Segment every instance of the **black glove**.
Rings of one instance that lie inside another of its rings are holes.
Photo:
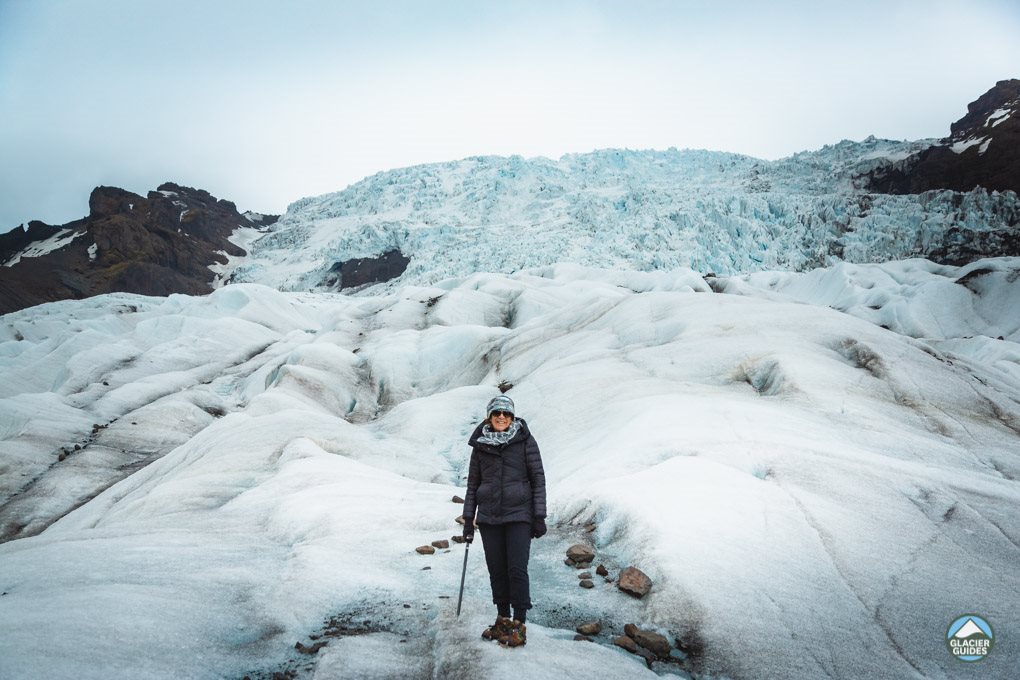
[[[537,539],[543,537],[547,532],[547,527],[544,518],[535,518],[532,523],[532,537]]]
[[[462,534],[465,542],[469,544],[472,543],[475,532],[474,520],[472,519],[465,518]]]

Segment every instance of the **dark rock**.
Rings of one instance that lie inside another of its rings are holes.
[[[307,646],[300,642],[296,643],[295,648],[299,653],[310,655],[315,654],[328,644],[328,642],[323,640]]]
[[[451,537],[451,540],[455,542],[456,543],[465,543],[465,538],[461,535],[455,535]]]
[[[430,566],[426,566],[421,569],[423,571],[427,570],[431,570],[433,568]]]
[[[601,624],[597,621],[589,622],[577,626],[575,630],[582,635],[589,636],[598,635],[601,631]]]
[[[465,523],[465,519],[461,516],[455,517],[455,521],[459,524],[464,525]]]
[[[591,561],[587,561],[585,562],[575,562],[574,565],[577,569],[589,569],[591,565]]]
[[[624,631],[625,635],[632,639],[634,638],[637,633],[639,629],[634,623],[629,623],[624,625]]]
[[[638,647],[635,641],[626,635],[614,637],[613,644],[635,654],[638,654]]]
[[[625,569],[620,573],[617,587],[621,590],[633,596],[640,598],[647,594],[651,589],[653,584],[650,578],[637,568],[630,566]]]
[[[604,577],[609,575],[609,572],[603,564],[599,564],[596,570],[596,574]]]
[[[585,531],[589,533],[594,532],[597,528],[595,524],[593,523],[589,523],[584,526]]]
[[[427,545],[423,545],[416,548],[416,552],[420,554],[426,555],[430,555],[435,553],[435,548],[431,546]]]
[[[375,257],[363,258],[356,258],[342,262],[335,263],[327,273],[322,283],[327,286],[336,286],[338,283],[341,290],[388,281],[398,277],[406,270],[410,260],[395,248]]]
[[[590,637],[582,634],[578,634],[573,637],[574,641],[587,641],[591,642],[594,640]]]
[[[669,641],[663,636],[652,631],[641,630],[639,629],[632,637],[638,645],[652,652],[657,656],[664,659],[669,657],[671,649]]]
[[[580,579],[591,579],[592,577],[591,573],[586,571],[579,574],[576,576]]]
[[[566,552],[566,555],[573,563],[578,564],[586,562],[589,563],[594,559],[595,555],[593,548],[584,544],[575,544],[568,548]]]
[[[1002,80],[968,106],[968,113],[950,126],[950,136],[903,161],[871,172],[866,178],[869,190],[880,193],[914,194],[941,189],[968,192],[980,186],[988,190],[1020,192],[1020,79]],[[991,118],[996,112],[1010,112],[995,119]],[[962,148],[967,142],[973,142],[966,148]]]
[[[594,587],[593,581],[589,579],[586,579],[579,581],[579,585],[583,588],[590,589]]]
[[[251,224],[231,202],[219,200],[204,191],[167,183],[145,197],[114,187],[97,187],[89,198],[90,215],[57,227],[32,222],[27,229],[0,236],[0,259],[6,260],[31,244],[65,229],[81,234],[65,246],[39,257],[24,258],[13,266],[0,268],[0,314],[54,300],[77,299],[110,292],[127,292],[162,296],[174,293],[203,294],[211,292],[209,265],[225,261],[222,254],[242,255],[246,252],[227,239],[238,226]],[[271,216],[258,224],[265,227],[275,222],[277,216]]]
[[[462,504],[466,501],[464,499],[456,495],[455,494],[452,498],[452,502],[455,503]]]
[[[436,548],[441,549],[448,549],[450,544],[448,540],[443,539],[441,540],[432,541],[431,545]]]

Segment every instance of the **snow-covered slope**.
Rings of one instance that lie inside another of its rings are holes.
[[[735,678],[951,678],[961,670],[944,645],[945,628],[961,613],[977,612],[1006,632],[1020,604],[1020,393],[1017,314],[1019,260],[999,259],[960,269],[919,262],[715,279],[690,271],[625,272],[560,265],[506,275],[482,274],[356,296],[282,292],[256,285],[229,285],[204,298],[118,295],[38,306],[0,319],[0,436],[5,529],[38,534],[0,545],[0,678],[266,677],[287,668],[303,678],[368,677],[651,677],[643,662],[608,644],[628,621],[680,638],[694,652],[685,669]],[[453,616],[464,547],[422,557],[413,548],[459,533],[451,496],[463,490],[468,434],[503,380],[543,447],[553,529],[533,546],[534,603],[527,648],[496,650],[476,637],[492,614],[480,545],[470,552],[463,615]],[[611,572],[633,563],[653,577],[654,589],[639,602],[600,581],[588,592],[562,560],[567,546],[588,539]],[[1009,677],[1020,649],[1007,632],[980,669],[985,677]],[[573,626],[595,618],[604,623],[596,645],[572,641]],[[321,223],[356,224],[341,214],[304,221],[311,244]],[[491,228],[509,235],[510,208],[496,203]],[[325,632],[328,645],[313,657],[293,648]]]
[[[704,273],[727,274],[780,269],[800,271],[841,262],[877,262],[922,255],[952,261],[959,242],[982,242],[990,254],[997,254],[994,235],[1014,227],[1020,218],[1020,205],[1015,194],[934,192],[901,196],[871,194],[855,187],[858,176],[891,164],[929,145],[932,141],[898,142],[869,138],[861,142],[847,141],[773,162],[727,153],[700,151],[603,151],[565,156],[559,160],[487,157],[394,170],[374,175],[338,193],[296,201],[268,234],[253,244],[248,257],[232,260],[233,281],[261,283],[285,290],[310,290],[334,284],[337,264],[398,249],[412,261],[398,282],[422,285],[479,271],[510,273],[526,268],[566,261],[590,266],[648,270],[688,267]]]

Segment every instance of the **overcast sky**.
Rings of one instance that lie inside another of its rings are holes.
[[[1015,0],[802,2],[564,1],[417,0],[404,2],[149,0],[0,0],[0,233],[34,218],[57,224],[86,215],[88,195],[96,185],[114,185],[144,194],[166,180],[205,189],[246,209],[279,213],[300,197],[335,191],[379,170],[486,154],[553,157],[600,148],[700,148],[738,152],[769,159],[871,134],[892,139],[940,138],[995,81],[1020,76],[1020,3]]]

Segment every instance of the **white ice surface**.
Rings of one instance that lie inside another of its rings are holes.
[[[301,677],[534,677],[649,677],[642,663],[609,644],[628,621],[703,645],[702,671],[730,678],[952,678],[960,671],[943,642],[947,625],[962,613],[979,612],[998,630],[1010,631],[1020,604],[1020,382],[1000,364],[1017,365],[1018,356],[975,344],[964,356],[949,353],[953,343],[1017,344],[1015,259],[955,270],[920,261],[792,275],[777,273],[721,281],[734,295],[713,293],[694,271],[624,272],[557,264],[510,276],[483,274],[359,297],[280,292],[256,285],[231,285],[203,298],[117,295],[43,305],[0,318],[0,442],[8,524],[50,525],[42,533],[0,544],[0,678],[240,677],[295,666]],[[422,557],[414,547],[454,535],[468,452],[465,440],[502,379],[541,444],[548,481],[551,534],[532,545],[533,610],[527,648],[504,651],[477,638],[493,613],[480,547],[472,548],[462,617],[453,616],[464,547]],[[651,594],[637,602],[600,580],[592,591],[581,590],[562,556],[591,520],[597,557],[612,570],[636,564],[655,580]],[[365,636],[340,636],[312,658],[295,652],[333,616],[365,625]],[[1020,652],[1014,638],[1004,633],[981,670],[988,677],[1008,677]],[[573,626],[594,618],[604,623],[596,644],[572,642]],[[899,325],[888,331],[857,308],[874,297]],[[57,462],[56,451],[74,441],[85,447]],[[92,438],[92,423],[110,424]]]

